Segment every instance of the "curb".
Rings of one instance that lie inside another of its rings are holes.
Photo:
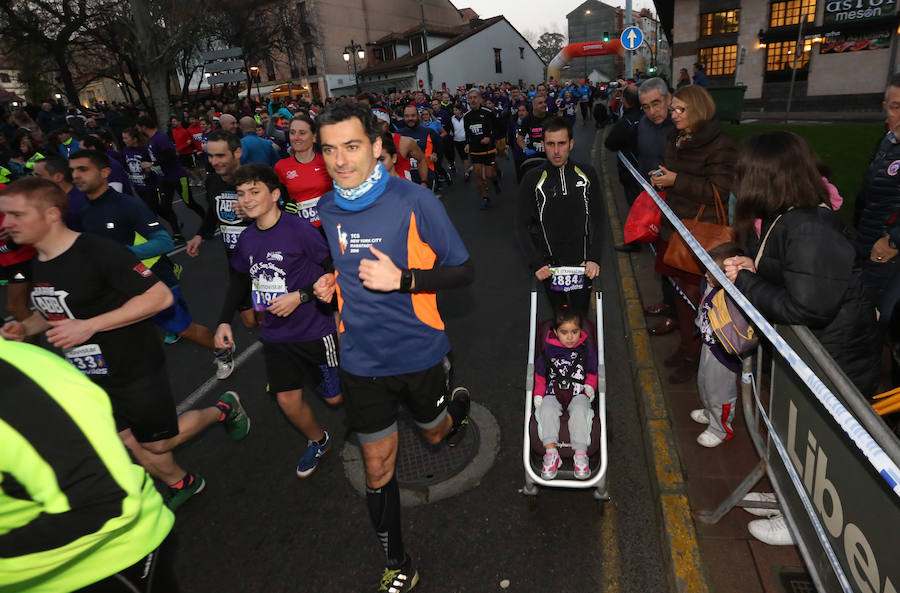
[[[631,259],[628,254],[616,252],[617,269],[620,280],[620,299],[627,323],[627,340],[630,347],[633,377],[638,403],[639,413],[645,429],[644,442],[649,464],[653,469],[651,481],[659,502],[663,547],[663,553],[669,564],[667,574],[671,590],[680,593],[710,593],[702,563],[696,532],[689,505],[683,472],[664,395],[662,383],[656,368]],[[601,141],[605,134],[597,133],[591,155],[592,161],[599,166],[603,179],[603,191],[607,208],[608,224],[614,246],[623,242],[622,224],[616,206],[606,160],[602,158]]]

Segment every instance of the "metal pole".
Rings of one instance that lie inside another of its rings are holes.
[[[804,27],[807,17],[804,13],[800,18],[797,42],[795,47],[792,73],[784,120],[787,124],[794,92],[797,68],[800,52],[803,51],[804,44],[803,35]]]
[[[633,78],[633,65],[632,61],[633,55],[633,51],[625,50],[624,62],[625,70],[625,79],[627,80]],[[625,28],[631,27],[633,24],[633,17],[632,0],[626,0],[625,12],[626,10],[625,19]]]
[[[421,21],[423,29],[423,49],[425,54],[428,88],[430,92],[433,88],[433,78],[430,63],[430,56],[428,48],[428,40],[424,9],[424,0],[420,0]]]

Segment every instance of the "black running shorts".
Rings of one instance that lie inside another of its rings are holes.
[[[496,159],[496,153],[488,153],[476,154],[470,153],[470,159],[473,164],[477,164],[491,166],[495,165]]]
[[[319,339],[305,342],[287,343],[263,342],[263,353],[270,390],[275,393],[303,389],[307,378],[314,381],[323,397],[329,399],[341,393],[337,372],[338,362],[338,343],[336,332]]]
[[[110,386],[99,383],[107,392],[110,398],[118,432],[130,428],[137,442],[152,442],[172,438],[178,434],[178,415],[164,366],[156,371],[118,386]]]
[[[374,442],[396,432],[399,405],[403,404],[409,409],[417,425],[423,429],[431,429],[442,421],[449,400],[450,372],[450,361],[445,356],[438,364],[423,371],[384,377],[360,377],[341,370],[340,374],[349,426],[363,442]]]

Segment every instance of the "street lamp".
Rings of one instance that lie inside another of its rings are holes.
[[[257,84],[258,97],[261,101],[260,80],[259,74],[260,68],[257,66],[251,66],[249,69],[251,73],[251,89],[248,89],[248,99],[250,96],[250,91],[252,88],[252,83],[254,79]]]
[[[343,55],[344,61],[349,63],[352,59],[354,76],[357,96],[360,92],[360,88],[358,76],[357,59],[361,60],[365,59],[365,52],[364,48],[351,39],[350,44],[344,48]]]

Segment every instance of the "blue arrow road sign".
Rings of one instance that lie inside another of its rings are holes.
[[[624,48],[632,51],[637,49],[643,43],[643,32],[637,27],[633,26],[625,29],[620,36],[621,43]]]

